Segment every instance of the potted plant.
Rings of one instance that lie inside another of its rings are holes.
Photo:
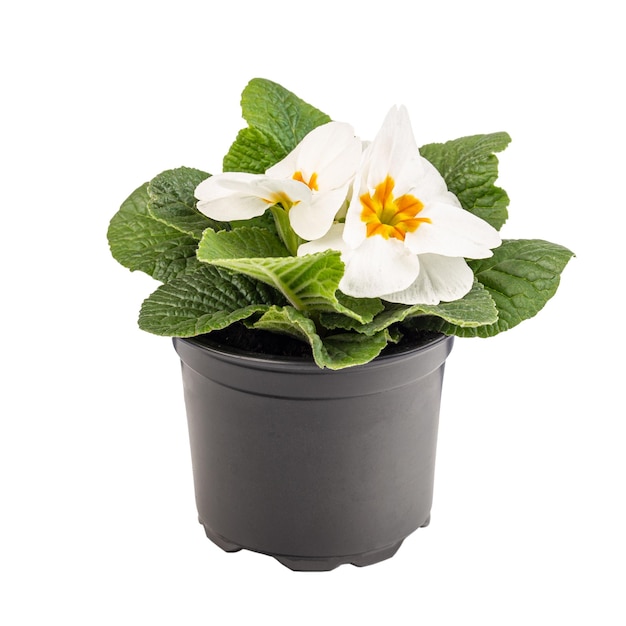
[[[133,191],[113,218],[107,233],[113,257],[130,270],[141,270],[162,283],[140,308],[139,327],[152,333],[172,337],[181,360],[199,518],[209,538],[226,550],[250,549],[269,554],[296,570],[327,570],[346,562],[364,566],[392,556],[409,533],[430,522],[438,416],[444,364],[455,337],[490,337],[534,316],[556,292],[561,273],[573,253],[560,245],[540,240],[502,240],[498,232],[507,219],[508,194],[496,185],[498,157],[511,139],[503,131],[417,147],[406,108],[393,106],[372,142],[359,139],[350,125],[336,121],[277,84],[264,79],[252,79],[243,92],[241,104],[247,127],[240,131],[224,159],[221,175],[184,167],[165,171]]]

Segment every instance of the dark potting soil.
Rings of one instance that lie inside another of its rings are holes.
[[[294,358],[311,358],[311,349],[309,344],[286,335],[259,330],[250,330],[242,324],[237,323],[221,330],[213,331],[209,334],[197,336],[197,340],[208,345],[263,355]],[[442,335],[437,332],[425,330],[403,329],[403,335],[401,341],[396,344],[389,343],[383,351],[382,355],[398,353],[409,348],[413,348],[428,344]]]

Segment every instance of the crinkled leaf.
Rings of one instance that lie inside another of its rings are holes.
[[[199,245],[197,255],[199,260],[246,274],[281,291],[290,302],[302,310],[317,311],[330,310],[339,312],[361,323],[370,322],[384,307],[379,299],[352,298],[338,291],[338,285],[344,267],[337,252],[329,251],[303,257],[292,257],[275,234],[260,228],[241,227],[231,231],[206,230]]]
[[[197,241],[190,236],[152,217],[148,210],[149,197],[148,192],[148,182],[134,191],[124,202],[109,224],[107,236],[112,255],[118,262],[132,271],[139,270],[162,282],[166,282],[180,275],[197,268],[199,264],[196,258]]]
[[[383,350],[389,341],[389,335],[384,331],[372,336],[368,337],[354,333],[343,333],[327,336],[323,338],[318,335],[314,322],[304,314],[292,307],[272,307],[250,327],[289,335],[306,342],[311,346],[313,357],[318,366],[333,369],[340,369],[369,362]]]
[[[175,279],[161,286],[144,301],[139,318],[139,325],[143,330],[159,335],[185,337],[193,336],[224,328],[237,321],[245,319],[256,313],[261,313],[267,310],[273,305],[284,303],[284,299],[274,290],[245,276],[228,272],[219,268],[208,265],[199,264],[198,270]]]
[[[505,240],[494,252],[493,256],[487,259],[473,260],[469,262],[476,276],[495,301],[499,316],[494,324],[473,328],[463,328],[444,324],[432,319],[428,327],[451,335],[489,337],[509,329],[537,314],[555,293],[559,285],[561,273],[573,255],[571,251],[560,245],[540,240]]]
[[[290,336],[304,342],[310,344],[314,351],[321,349],[321,339],[317,333],[315,323],[307,316],[291,306],[280,307],[276,306],[268,309],[259,319],[247,324],[247,327]]]
[[[443,143],[428,144],[420,148],[421,155],[433,164],[445,180],[450,191],[456,195],[464,208],[486,221],[499,231],[507,219],[509,198],[504,190],[494,185],[498,175],[498,160],[494,153],[504,150],[510,141],[510,136],[504,132],[465,137]]]
[[[247,172],[257,174],[263,174],[267,169],[281,160],[286,154],[280,142],[259,129],[255,128],[246,128],[239,131],[236,139],[223,159],[223,171]]]
[[[352,330],[371,336],[392,325],[417,316],[435,316],[455,325],[471,328],[493,323],[499,318],[495,304],[488,291],[479,283],[475,281],[471,291],[462,298],[452,302],[444,302],[437,305],[414,305],[410,306],[390,303],[386,303],[384,311],[377,315],[371,323],[361,325],[354,320],[338,314],[326,313],[321,317],[321,323],[328,329],[341,328],[348,330]]]
[[[280,257],[289,256],[289,253],[278,237],[273,233],[265,229],[244,226],[230,231],[216,231],[209,229],[205,231],[198,247],[198,257],[201,261],[210,262],[218,259],[274,257]]]
[[[302,257],[284,256],[280,257],[226,258],[216,258],[212,252],[207,253],[208,245],[200,248],[198,255],[199,260],[243,274],[265,283],[281,292],[296,309],[310,312],[335,311],[355,319],[362,323],[372,319],[376,304],[366,300],[362,302],[351,301],[347,307],[337,297],[338,284],[343,274],[344,266],[339,252],[330,250]],[[209,230],[207,238],[213,238]]]
[[[330,369],[338,369],[367,363],[379,355],[391,339],[386,330],[370,336],[354,333],[344,333],[331,335],[324,337],[323,342],[326,353],[326,359],[324,366]]]
[[[340,253],[333,251],[328,251],[302,257],[233,258],[219,259],[210,259],[209,263],[241,273],[263,282],[281,291],[293,306],[300,310],[316,310],[333,309],[339,305],[335,293],[343,272],[343,264],[340,259]],[[201,261],[205,260],[203,256],[199,255]]]
[[[224,159],[224,171],[244,171],[260,173],[286,156],[314,128],[330,121],[330,117],[302,100],[279,84],[265,79],[255,78],[249,82],[242,94],[241,104],[243,117],[248,122],[249,128],[241,131]]]
[[[217,230],[225,226],[209,218],[196,209],[196,200],[194,193],[197,185],[211,175],[193,168],[181,167],[163,172],[150,181],[148,188],[148,192],[150,199],[148,209],[152,217],[178,230],[199,240],[204,230],[211,227]]]
[[[340,304],[346,309],[358,315],[352,315],[352,319],[359,320],[360,323],[366,324],[372,321],[376,315],[382,312],[385,308],[383,302],[378,298],[356,298],[337,291],[336,296]]]
[[[435,316],[455,325],[466,328],[474,328],[495,323],[498,318],[498,312],[494,301],[489,292],[479,282],[475,281],[470,292],[460,299],[450,302],[442,302],[436,305],[414,305],[408,308],[408,314],[402,318],[407,319],[417,316]]]
[[[286,152],[290,151],[312,130],[320,125],[331,121],[330,117],[304,101],[280,85],[267,79],[257,78],[251,80],[242,93],[241,103],[243,116],[250,126],[260,129],[281,142]]]

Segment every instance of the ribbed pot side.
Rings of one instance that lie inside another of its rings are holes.
[[[181,359],[185,402],[188,420],[196,501],[200,520],[209,538],[228,552],[244,548],[274,556],[290,568],[300,570],[328,570],[342,564],[368,565],[392,556],[410,533],[429,522],[432,503],[438,421],[445,360],[452,349],[453,338],[441,335],[426,345],[377,359],[368,364],[335,371],[321,369],[309,360],[263,359],[213,348],[196,339],[174,339],[175,348]]]

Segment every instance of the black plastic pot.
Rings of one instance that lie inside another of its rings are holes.
[[[437,432],[444,363],[453,346],[453,338],[440,335],[426,345],[379,358],[368,364],[336,371],[321,370],[310,360],[262,358],[209,346],[196,339],[173,339],[180,358],[189,428],[196,501],[200,519],[209,538],[226,551],[246,549],[271,555],[293,570],[326,571],[348,562],[361,567],[392,557],[409,534],[429,523],[433,492]]]

